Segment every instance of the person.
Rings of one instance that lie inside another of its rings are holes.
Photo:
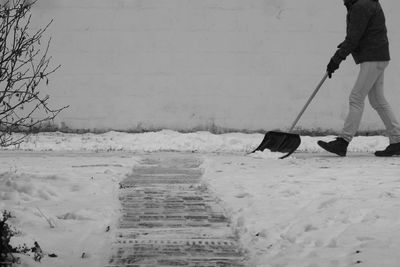
[[[345,60],[348,55],[351,54],[356,64],[360,64],[360,69],[358,77],[352,90],[349,99],[349,112],[345,121],[342,133],[335,140],[330,142],[318,141],[318,145],[330,152],[342,156],[346,156],[348,146],[357,131],[359,127],[363,112],[365,99],[368,96],[370,104],[377,112],[384,123],[390,144],[384,150],[375,152],[375,156],[389,156],[400,155],[400,126],[391,108],[384,95],[384,73],[390,59],[388,38],[384,12],[378,0],[344,0],[344,4],[347,9],[347,27],[345,40],[337,46],[337,50],[327,65],[327,74],[330,79],[333,73],[338,69],[341,62]]]

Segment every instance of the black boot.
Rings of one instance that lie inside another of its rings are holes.
[[[338,155],[343,157],[346,156],[348,144],[350,143],[346,141],[346,140],[340,137],[339,137],[335,140],[330,142],[318,141],[318,145],[320,146],[327,151]]]
[[[394,143],[389,145],[386,149],[381,151],[377,151],[375,152],[375,156],[382,157],[390,157],[396,155],[400,155],[400,142],[396,143]]]

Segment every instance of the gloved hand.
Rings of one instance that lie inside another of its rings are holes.
[[[327,69],[328,77],[331,78],[333,73],[339,68],[339,64],[341,63],[336,63],[336,61],[332,58],[329,63],[328,62]]]

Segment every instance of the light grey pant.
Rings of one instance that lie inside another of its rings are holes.
[[[395,143],[400,142],[400,126],[391,108],[384,95],[384,72],[389,63],[387,60],[382,62],[365,62],[360,64],[360,71],[356,82],[351,92],[349,99],[350,107],[348,115],[345,121],[341,137],[350,142],[358,130],[361,120],[364,108],[365,99],[368,94],[369,101],[371,105],[377,112],[385,125],[387,134],[389,138],[390,143]]]

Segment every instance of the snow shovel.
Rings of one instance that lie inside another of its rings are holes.
[[[288,153],[279,159],[283,159],[289,156],[296,151],[299,146],[301,142],[300,136],[297,134],[291,133],[302,115],[328,76],[328,73],[326,73],[314,91],[293,123],[288,132],[269,131],[265,134],[264,138],[261,143],[252,153],[259,151],[263,151],[266,149],[272,150],[270,151],[275,152]]]

